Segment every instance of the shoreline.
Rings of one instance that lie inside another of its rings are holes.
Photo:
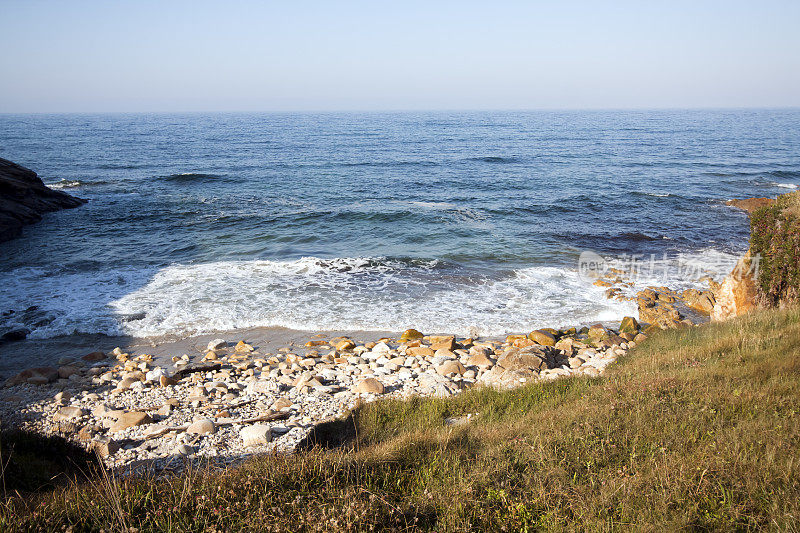
[[[578,375],[597,376],[612,363],[645,337],[634,319],[627,318],[627,333],[598,325],[580,330],[537,330],[527,335],[510,335],[505,338],[475,339],[445,335],[424,335],[411,329],[400,335],[390,332],[317,333],[261,328],[186,338],[170,342],[134,342],[103,352],[89,351],[78,357],[61,357],[60,366],[23,372],[0,389],[0,418],[5,428],[14,427],[67,438],[88,449],[98,451],[107,466],[129,473],[143,469],[180,470],[187,460],[209,460],[223,467],[259,453],[290,453],[321,423],[343,416],[361,402],[415,396],[446,397],[475,386],[509,388],[537,380],[549,380]],[[53,339],[41,341],[44,350]]]

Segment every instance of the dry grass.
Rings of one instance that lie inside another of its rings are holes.
[[[260,457],[228,473],[194,469],[162,480],[130,479],[77,484],[22,498],[8,499],[0,510],[0,530],[60,531],[71,525],[74,531],[135,527],[140,531],[268,531],[413,530],[459,531],[576,530],[800,530],[800,310],[765,311],[728,323],[660,333],[633,351],[603,378],[565,380],[503,392],[477,389],[447,400],[382,401],[359,408],[346,419],[319,429],[317,443],[344,445],[330,450],[318,448],[288,457]],[[480,412],[468,425],[446,425],[445,418]]]

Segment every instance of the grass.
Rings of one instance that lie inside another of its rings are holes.
[[[289,457],[261,456],[225,473],[202,468],[159,479],[92,479],[5,500],[0,508],[0,531],[126,530],[149,531],[274,531],[421,530],[449,531],[592,530],[800,530],[800,309],[761,311],[729,322],[658,333],[610,368],[604,377],[572,379],[530,385],[513,391],[471,390],[453,398],[379,402],[361,406],[344,419],[318,428],[308,450]],[[448,425],[444,420],[478,412],[469,423]]]

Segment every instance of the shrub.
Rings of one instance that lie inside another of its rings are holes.
[[[756,210],[751,216],[751,254],[755,257],[760,256],[758,279],[760,296],[767,305],[775,306],[786,303],[797,302],[800,295],[800,192],[780,196],[774,204]]]

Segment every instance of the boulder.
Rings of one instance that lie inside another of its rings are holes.
[[[406,354],[410,356],[419,357],[433,357],[435,353],[433,350],[427,347],[411,347],[407,349]]]
[[[528,334],[528,338],[538,344],[545,346],[555,346],[556,342],[556,337],[550,332],[541,329],[532,331]]]
[[[120,448],[119,444],[115,441],[109,438],[102,438],[92,442],[91,449],[96,452],[99,456],[104,458],[115,454]]]
[[[124,412],[119,415],[115,423],[111,426],[110,431],[115,432],[121,431],[128,428],[153,423],[153,420],[147,413],[135,411]]]
[[[430,348],[435,351],[442,350],[452,351],[456,348],[455,338],[451,336],[452,337],[447,337],[431,344]]]
[[[207,418],[202,418],[190,424],[186,430],[186,434],[212,434],[216,432],[216,427],[214,423],[211,419]]]
[[[57,422],[79,418],[87,414],[87,411],[79,407],[75,406],[65,406],[58,410],[53,416],[53,420]]]
[[[0,158],[0,242],[8,240],[19,236],[24,225],[30,224],[40,221],[44,213],[59,210],[65,208],[73,208],[82,205],[86,201],[62,192],[53,190],[45,186],[42,181],[35,172],[5,159]]]
[[[354,349],[356,345],[352,340],[348,339],[342,339],[335,344],[336,351],[346,351]]]
[[[30,333],[30,330],[23,328],[18,328],[7,332],[0,336],[0,341],[11,342],[20,341],[26,339],[28,334]]]
[[[710,315],[715,305],[716,299],[710,290],[701,291],[696,289],[687,289],[683,291],[682,296],[684,302],[686,306],[698,312],[706,315]]]
[[[619,329],[619,333],[630,333],[634,335],[638,332],[639,328],[639,324],[637,320],[633,317],[624,317],[621,322]]]
[[[609,333],[607,329],[601,324],[595,324],[590,327],[587,334],[590,340],[596,342],[601,341],[608,337]]]
[[[219,338],[213,340],[209,342],[207,346],[207,350],[214,351],[223,349],[227,347],[227,342],[223,339]]]
[[[63,379],[67,379],[71,376],[79,372],[79,368],[72,366],[68,365],[66,366],[62,366],[58,368],[58,372],[59,378]]]
[[[512,349],[501,356],[497,361],[496,365],[504,369],[509,370],[528,372],[537,372],[541,369],[547,367],[547,357],[545,352],[541,350],[529,349]]]
[[[243,341],[239,341],[235,346],[234,348],[235,352],[240,353],[249,353],[254,351],[254,347],[248,344]]]
[[[482,368],[488,368],[494,366],[494,360],[490,359],[485,351],[477,351],[468,357],[467,361],[467,365],[472,366],[476,366]]]
[[[103,360],[107,357],[103,352],[99,351],[95,351],[83,356],[81,359],[88,362],[95,362]]]
[[[399,340],[403,342],[411,340],[415,340],[423,338],[425,336],[417,330],[412,328],[413,329],[408,329],[403,332]]]
[[[46,384],[54,381],[59,378],[58,369],[51,367],[38,367],[24,370],[12,378],[6,383],[9,385],[15,385],[24,383],[37,384]]]
[[[269,443],[272,439],[272,435],[270,426],[263,424],[255,424],[253,425],[243,427],[240,431],[240,436],[242,439],[245,446],[251,446],[265,444]]]
[[[385,388],[383,384],[376,379],[372,378],[366,378],[358,384],[355,388],[355,393],[361,393],[382,394],[385,392]]]
[[[453,359],[445,362],[437,368],[437,373],[443,376],[446,376],[454,374],[462,375],[466,372],[466,368],[457,360]]]

